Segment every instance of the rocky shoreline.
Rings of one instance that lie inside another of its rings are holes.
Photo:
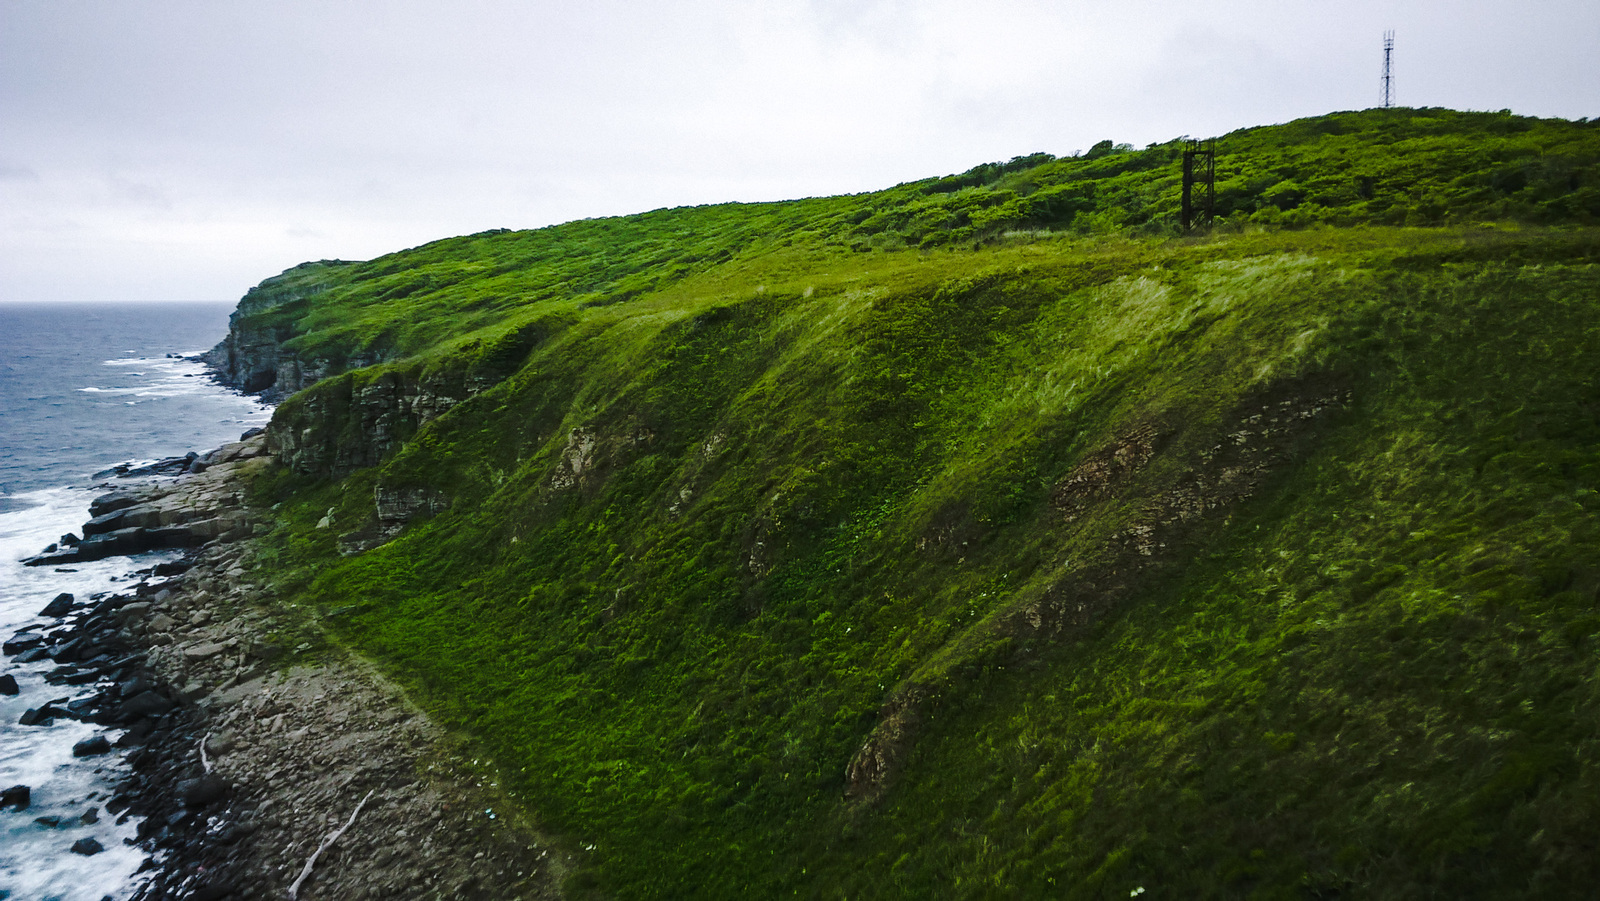
[[[133,589],[79,603],[67,596],[53,604],[54,628],[20,633],[7,642],[5,652],[53,659],[52,683],[95,687],[93,698],[30,710],[24,719],[43,726],[55,717],[73,717],[120,728],[132,774],[106,806],[106,815],[144,817],[137,836],[154,870],[136,900],[284,898],[322,842],[361,809],[350,828],[320,854],[298,891],[298,898],[556,899],[567,858],[498,805],[492,776],[461,759],[451,741],[370,665],[337,650],[279,643],[298,621],[278,606],[269,586],[253,583],[248,565],[256,525],[240,494],[239,475],[268,463],[264,436],[253,435],[188,464],[177,478],[103,495],[85,537],[167,530],[155,537],[124,538],[131,550],[154,540],[199,544],[183,561],[147,570]]]

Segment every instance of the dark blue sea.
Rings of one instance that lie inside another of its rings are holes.
[[[184,359],[212,347],[225,335],[231,304],[0,305],[0,638],[29,626],[50,624],[36,614],[57,594],[68,591],[79,598],[130,586],[129,573],[164,558],[159,553],[60,567],[23,567],[20,562],[68,532],[77,533],[102,480],[95,475],[121,462],[145,462],[220,446],[270,418],[270,408],[212,383],[201,364]],[[0,672],[14,674],[22,691],[17,697],[0,697],[0,788],[24,783],[32,788],[32,804],[26,811],[0,810],[0,901],[96,901],[127,898],[136,891],[145,854],[123,841],[133,837],[137,823],[105,814],[104,805],[125,766],[117,755],[73,759],[72,744],[102,731],[115,741],[120,731],[62,719],[47,727],[21,727],[17,721],[26,709],[93,690],[46,685],[42,677],[53,663],[18,665],[4,657]],[[69,853],[74,841],[93,836],[106,850],[89,858]],[[99,810],[98,822],[83,823],[83,814],[91,807]],[[60,817],[57,827],[39,823],[41,817]]]

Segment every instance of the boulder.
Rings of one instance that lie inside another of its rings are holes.
[[[0,792],[0,809],[14,806],[18,812],[24,810],[30,806],[31,798],[31,788],[26,785],[15,785]]]
[[[87,648],[83,638],[75,637],[48,647],[49,656],[59,663],[67,663],[82,659]]]
[[[138,695],[152,690],[156,687],[154,682],[142,674],[136,674],[131,678],[118,684],[117,688],[121,696],[127,698],[132,698]]]
[[[86,856],[91,856],[104,850],[103,846],[93,838],[81,838],[72,845],[71,852]]]
[[[93,518],[83,524],[82,529],[86,539],[96,535],[109,533],[123,527],[123,522],[125,511],[120,510]]]
[[[196,779],[182,781],[178,785],[178,792],[185,806],[191,808],[201,808],[223,798],[228,790],[228,783],[218,775],[209,774]]]
[[[80,544],[80,539],[75,533],[66,533],[60,537],[59,544],[64,547],[75,548]]]
[[[170,457],[148,464],[123,470],[120,474],[131,477],[135,477],[178,474],[184,471],[192,460],[199,456],[193,452],[189,452],[185,457]],[[122,470],[120,465],[117,469]]]
[[[205,747],[210,755],[219,757],[232,752],[237,747],[237,738],[232,729],[225,729],[219,733],[208,735],[205,741]]]
[[[112,512],[134,506],[150,499],[148,493],[119,490],[102,495],[92,501],[89,510],[90,516],[98,518]]]
[[[23,651],[42,646],[45,640],[43,636],[27,631],[17,633],[0,647],[0,652],[9,656]]]
[[[45,676],[45,680],[52,684],[62,684],[66,678],[75,674],[80,673],[78,667],[70,665],[63,665],[57,667],[49,672]]]
[[[228,649],[227,645],[217,642],[205,641],[184,648],[183,653],[186,658],[193,660],[205,659],[219,654]]]
[[[128,722],[145,717],[159,716],[171,710],[173,706],[172,702],[154,691],[147,690],[123,702],[117,710],[117,719],[122,722]]]
[[[44,708],[29,708],[19,719],[19,725],[26,726],[49,726],[53,724],[53,719],[48,712],[50,709],[48,705]]]
[[[124,605],[115,611],[114,616],[120,620],[126,620],[147,617],[153,606],[151,602],[133,602]]]
[[[18,694],[20,690],[14,676],[10,674],[0,675],[0,696],[14,696]]]
[[[46,679],[54,683],[70,686],[79,686],[92,683],[100,679],[100,672],[92,669],[76,670],[57,679]]]
[[[41,566],[62,563],[80,562],[85,559],[76,548],[54,552],[46,552],[23,560],[24,566]]]
[[[160,577],[167,577],[183,574],[193,567],[194,563],[190,560],[180,560],[158,564],[154,567],[153,575]]]
[[[75,599],[71,593],[60,593],[38,615],[51,618],[59,618],[64,616],[72,609]]]
[[[89,719],[94,713],[99,702],[97,698],[91,697],[72,700],[66,705],[68,714],[74,718],[81,720]]]
[[[125,528],[103,534],[90,536],[82,542],[76,552],[78,560],[89,561],[103,559],[107,557],[133,554],[152,549],[144,528]]]
[[[73,757],[84,757],[101,755],[110,752],[111,748],[109,740],[103,735],[98,735],[91,738],[75,743],[72,750]]]

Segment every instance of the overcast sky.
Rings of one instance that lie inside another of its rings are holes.
[[[1600,3],[1595,0],[1185,0],[928,0],[890,0],[375,2],[352,0],[0,0],[0,301],[233,300],[262,279],[308,258],[363,259],[446,236],[706,202],[770,200],[870,190],[1040,150],[1065,155],[1105,138],[1138,145],[1378,104],[1382,31],[1395,29],[1398,103],[1576,118],[1600,116]]]

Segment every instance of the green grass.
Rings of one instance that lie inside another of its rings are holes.
[[[263,556],[286,597],[324,612],[336,638],[370,655],[494,760],[512,792],[579,852],[576,896],[1078,897],[1323,896],[1582,894],[1596,869],[1594,651],[1600,420],[1600,242],[1582,193],[1594,178],[1596,131],[1587,125],[1439,111],[1368,111],[1238,133],[1219,145],[1219,178],[1281,168],[1313,187],[1413,149],[1412,198],[1443,197],[1446,228],[1329,224],[1412,220],[1359,195],[1287,230],[1230,206],[1228,225],[1205,239],[1170,235],[1172,148],[1024,160],[857,197],[667,211],[533,232],[454,239],[367,263],[297,270],[255,315],[283,327],[307,359],[390,361],[321,383],[281,407],[273,424],[364,460],[349,400],[377,378],[460,387],[464,402],[413,430],[378,466],[278,473],[255,486],[260,502],[283,504]],[[379,486],[437,491],[451,506],[368,553],[339,557],[335,535],[369,522]],[[1067,517],[1060,487],[1100,450],[1133,434],[1154,435],[1151,453]],[[1038,212],[956,216],[925,232],[941,202],[1001,210],[1046,193],[1055,217],[1071,197],[1093,195],[1055,235],[1006,236]],[[846,779],[857,752],[882,731],[883,705],[914,715],[872,792]],[[1543,161],[1514,191],[1488,177],[1543,147]],[[1315,402],[1327,408],[1279,428],[1251,415]],[[1579,186],[1548,193],[1555,158],[1573,160]],[[331,506],[338,528],[314,528]]]

